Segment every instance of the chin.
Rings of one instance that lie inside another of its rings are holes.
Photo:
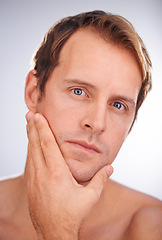
[[[98,170],[95,169],[91,167],[93,166],[88,166],[83,162],[82,162],[75,160],[65,160],[70,170],[70,171],[74,178],[79,184],[83,185],[90,181],[91,179],[95,174]]]
[[[91,174],[90,176],[90,174],[86,172],[87,173],[83,172],[85,173],[79,173],[76,171],[71,171],[72,174],[74,178],[77,182],[78,183],[81,185],[85,185],[86,184],[92,179],[93,175]]]

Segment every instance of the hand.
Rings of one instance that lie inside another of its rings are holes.
[[[29,142],[29,147],[28,156],[30,177],[28,185],[28,199],[30,215],[34,226],[40,239],[58,239],[71,240],[78,239],[79,228],[86,215],[99,198],[104,184],[112,173],[114,169],[110,166],[106,166],[99,170],[86,187],[79,185],[73,177],[65,161],[55,140],[55,138],[45,118],[40,114],[33,114],[32,112],[28,112],[26,116],[27,122],[27,131]]]

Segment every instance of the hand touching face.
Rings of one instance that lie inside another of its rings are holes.
[[[84,218],[93,205],[98,200],[104,185],[110,175],[112,174],[113,170],[111,166],[106,166],[99,171],[86,186],[79,185],[73,177],[62,155],[46,120],[41,114],[34,115],[32,112],[28,112],[26,116],[27,122],[27,130],[29,142],[28,163],[29,169],[28,198],[30,214],[34,226],[40,239],[66,239],[78,239],[78,235],[79,229]]]

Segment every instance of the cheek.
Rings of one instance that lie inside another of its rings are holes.
[[[54,103],[54,100],[52,104],[46,104],[46,106],[49,106],[43,109],[42,110],[42,114],[44,115],[48,122],[51,128],[51,129],[56,137],[56,138],[62,135],[63,133],[68,131],[68,132],[73,130],[74,132],[74,129],[78,128],[79,119],[79,115],[77,114],[76,113],[75,108],[67,106],[63,103],[58,103],[56,100]]]
[[[117,155],[119,151],[123,144],[123,143],[128,135],[131,124],[124,124],[118,123],[118,125],[117,125],[114,123],[112,123],[111,126],[106,133],[104,137],[105,143],[106,141],[109,147],[109,151],[110,149],[109,155],[111,163],[113,162]]]
[[[116,137],[116,141],[118,142],[119,141],[123,142],[127,136],[131,128],[133,122],[134,116],[134,112],[133,112],[120,116],[118,116],[111,118],[111,129],[113,132],[114,137]]]

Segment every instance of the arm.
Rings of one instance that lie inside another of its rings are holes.
[[[29,143],[29,152],[28,156],[30,176],[28,187],[28,199],[31,218],[34,226],[40,239],[53,240],[55,239],[74,240],[78,239],[79,229],[83,220],[88,212],[99,198],[104,184],[113,171],[112,167],[110,166],[103,167],[93,178],[86,187],[84,187],[78,184],[73,177],[68,167],[65,162],[53,135],[49,127],[47,122],[43,116],[39,114],[34,115],[31,111],[26,116],[28,124],[27,123],[27,128]]]

